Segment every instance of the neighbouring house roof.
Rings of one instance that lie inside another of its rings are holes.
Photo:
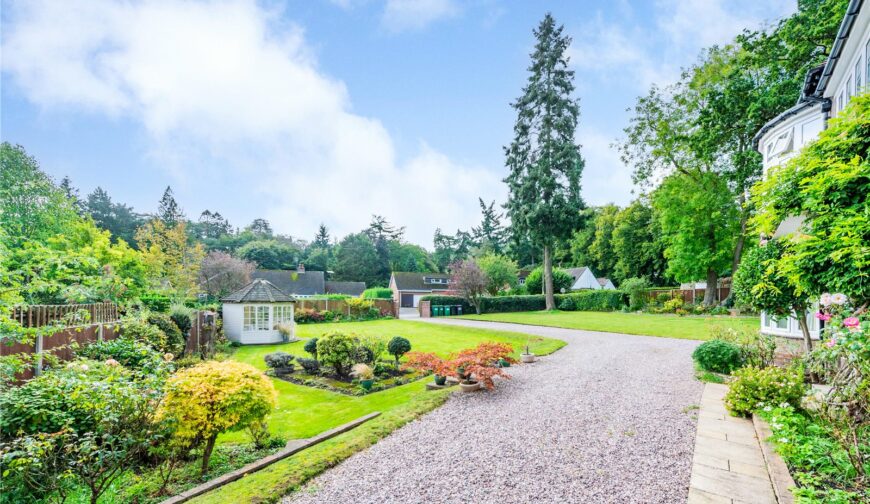
[[[530,273],[531,273],[531,270],[527,269],[520,269],[518,272],[518,278],[522,279],[527,278]]]
[[[250,276],[255,279],[263,279],[267,280],[276,286],[281,290],[289,294],[306,296],[315,295],[321,295],[326,293],[324,272],[320,271],[313,271],[299,272],[292,270],[262,270],[255,270]]]
[[[575,283],[582,275],[583,275],[588,268],[586,267],[581,267],[577,268],[569,268],[564,271],[566,271],[571,275]]]
[[[339,281],[325,281],[325,292],[328,294],[343,294],[353,296],[360,296],[366,288],[365,282]]]
[[[396,286],[397,290],[423,291],[430,292],[434,290],[447,290],[449,286],[447,283],[432,283],[428,279],[443,279],[449,281],[450,275],[442,273],[399,272],[393,272],[392,276]]]
[[[239,303],[285,302],[295,302],[295,298],[284,292],[269,281],[262,279],[255,279],[247,285],[240,289],[222,298],[222,302]]]

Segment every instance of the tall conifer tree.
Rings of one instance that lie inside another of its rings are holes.
[[[564,28],[548,13],[534,32],[537,41],[531,57],[530,76],[521,96],[512,105],[517,113],[513,141],[505,148],[506,160],[509,174],[505,181],[509,187],[509,198],[506,207],[513,232],[527,235],[537,247],[543,250],[546,305],[547,310],[555,309],[552,268],[552,252],[556,243],[569,237],[580,223],[580,212],[584,206],[580,193],[580,179],[584,165],[575,136],[579,115],[579,102],[572,97],[574,72],[568,68],[567,50],[572,39],[563,33]]]

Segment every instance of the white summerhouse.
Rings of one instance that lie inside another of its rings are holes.
[[[290,339],[295,338],[294,306],[296,301],[294,297],[284,292],[265,279],[256,279],[246,286],[223,298],[223,327],[225,335],[232,341],[244,344],[256,344],[279,343],[285,339],[278,329],[279,324],[289,326],[291,330]]]

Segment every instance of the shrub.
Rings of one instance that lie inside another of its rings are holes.
[[[734,376],[724,400],[727,409],[734,415],[748,416],[755,410],[767,405],[778,406],[788,404],[795,407],[799,406],[806,388],[803,382],[804,374],[802,368],[798,367],[787,368],[771,367],[766,368],[746,367],[735,372]]]
[[[351,336],[340,332],[333,332],[321,338],[317,341],[317,353],[320,363],[332,367],[338,376],[346,376],[356,356],[357,340]]]
[[[158,327],[147,322],[136,316],[124,318],[120,325],[122,337],[135,340],[148,345],[157,350],[165,353],[168,346],[167,341],[167,335]]]
[[[345,300],[351,316],[358,317],[363,317],[369,314],[374,305],[370,299],[358,298],[349,298]]]
[[[398,367],[400,358],[406,353],[411,350],[411,344],[409,340],[400,336],[395,336],[389,341],[387,351],[395,358],[396,364]]]
[[[585,291],[578,293],[565,295],[565,298],[572,298],[577,311],[613,311],[618,309],[625,304],[625,296],[622,292],[615,290],[594,290],[592,291]]]
[[[527,277],[524,285],[529,293],[539,294],[543,294],[543,267],[539,266],[530,272]],[[573,284],[574,280],[570,273],[562,269],[553,267],[553,286],[555,294],[559,292],[563,289],[569,290]]]
[[[558,309],[564,311],[573,311],[577,310],[577,307],[574,296],[566,296],[560,301],[558,305]]]
[[[292,361],[296,358],[293,355],[281,351],[270,353],[264,356],[264,360],[267,365],[268,366],[273,369],[282,368],[286,368],[292,366]]]
[[[390,288],[383,288],[377,287],[375,288],[369,288],[363,291],[361,297],[367,299],[392,299],[393,293]]]
[[[741,350],[737,345],[722,340],[714,339],[703,343],[696,348],[692,355],[693,358],[703,370],[728,374],[742,365]]]
[[[305,352],[306,352],[312,356],[312,358],[316,360],[318,357],[318,353],[317,346],[318,338],[314,337],[306,341],[306,342],[303,348]]]
[[[381,357],[388,347],[388,341],[382,337],[372,335],[370,336],[363,336],[359,338],[359,347],[365,349],[368,355],[371,355],[371,359],[367,361],[358,361],[361,362],[365,362],[371,364],[375,363]]]
[[[732,328],[726,328],[715,326],[711,332],[714,339],[723,340],[738,345],[740,349],[742,365],[758,367],[761,368],[773,365],[776,349],[775,337],[761,333],[758,329],[740,331]]]
[[[369,380],[374,378],[374,373],[371,367],[366,364],[362,363],[357,363],[352,368],[352,374],[356,379],[361,380]]]
[[[147,319],[148,323],[157,327],[166,335],[166,343],[164,348],[156,348],[163,352],[168,352],[174,355],[179,355],[183,352],[185,344],[185,339],[177,326],[168,315],[158,314],[150,314]]]
[[[659,293],[656,298],[657,303],[661,305],[663,305],[672,299],[671,295],[667,293]]]
[[[684,302],[682,298],[677,297],[677,298],[670,299],[663,303],[662,311],[668,313],[675,313],[679,309],[683,308]]]
[[[151,292],[153,293],[147,293],[140,296],[140,300],[143,306],[149,310],[161,313],[167,312],[170,307],[170,299],[168,296],[161,294]]]
[[[728,309],[726,307],[722,306],[716,306],[709,310],[709,314],[714,315],[727,315],[730,313]]]
[[[174,437],[179,443],[193,447],[205,442],[201,472],[203,476],[207,471],[209,459],[217,437],[220,433],[245,429],[253,422],[260,421],[273,410],[277,393],[271,381],[257,369],[247,364],[231,361],[210,361],[180,371],[167,381],[166,394],[158,410],[158,417],[170,420],[175,426]]]
[[[325,318],[323,314],[314,309],[305,308],[301,308],[294,311],[294,318],[295,322],[300,324],[313,323],[317,323],[324,322]]]
[[[122,337],[114,339],[96,342],[82,347],[75,352],[76,356],[96,361],[105,361],[109,359],[113,359],[125,367],[129,369],[146,373],[156,373],[166,371],[166,363],[161,354],[148,345],[127,337]]]
[[[647,301],[647,293],[648,283],[646,279],[642,278],[631,278],[626,280],[622,284],[621,289],[629,298],[629,308],[632,310],[639,310],[643,309]]]
[[[300,357],[296,359],[308,375],[309,374],[318,374],[320,370],[320,363],[315,359]]]
[[[194,310],[184,305],[176,304],[171,306],[170,317],[181,332],[185,340],[186,340],[193,324]]]

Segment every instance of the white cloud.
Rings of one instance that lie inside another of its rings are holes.
[[[421,29],[438,20],[451,17],[457,14],[459,9],[454,0],[386,0],[382,21],[384,27],[393,32],[398,32]]]
[[[259,207],[257,213],[266,214],[277,230],[311,237],[320,221],[327,223],[338,236],[363,228],[373,213],[381,214],[397,224],[407,226],[409,239],[428,245],[435,227],[467,226],[478,219],[477,196],[496,198],[503,187],[495,174],[483,168],[456,163],[424,143],[410,160],[397,160],[390,134],[378,120],[353,114],[346,85],[321,73],[299,27],[283,23],[278,14],[261,8],[252,0],[240,0],[173,3],[154,1],[116,3],[91,1],[55,2],[47,0],[15,4],[5,13],[3,69],[30,100],[49,110],[84,109],[92,113],[130,118],[142,124],[150,140],[150,153],[157,166],[167,165],[190,179],[193,173],[214,184],[244,176],[257,183],[241,189],[240,200]]]
[[[794,10],[793,0],[776,0],[768,2],[759,2],[755,0],[658,0],[655,5],[654,23],[640,22],[639,15],[625,2],[618,4],[618,21],[607,21],[600,11],[573,33],[574,41],[569,52],[574,68],[592,72],[605,81],[612,78],[631,79],[639,90],[645,90],[652,84],[667,85],[676,81],[680,74],[680,67],[691,63],[703,48],[729,42],[744,29],[754,29],[788,14]]]
[[[578,139],[582,144],[581,150],[585,163],[584,173],[581,181],[583,198],[587,205],[601,205],[612,203],[623,205],[632,199],[632,193],[633,185],[630,168],[623,164],[616,149],[611,146],[615,139],[592,128],[581,125],[577,135]]]

